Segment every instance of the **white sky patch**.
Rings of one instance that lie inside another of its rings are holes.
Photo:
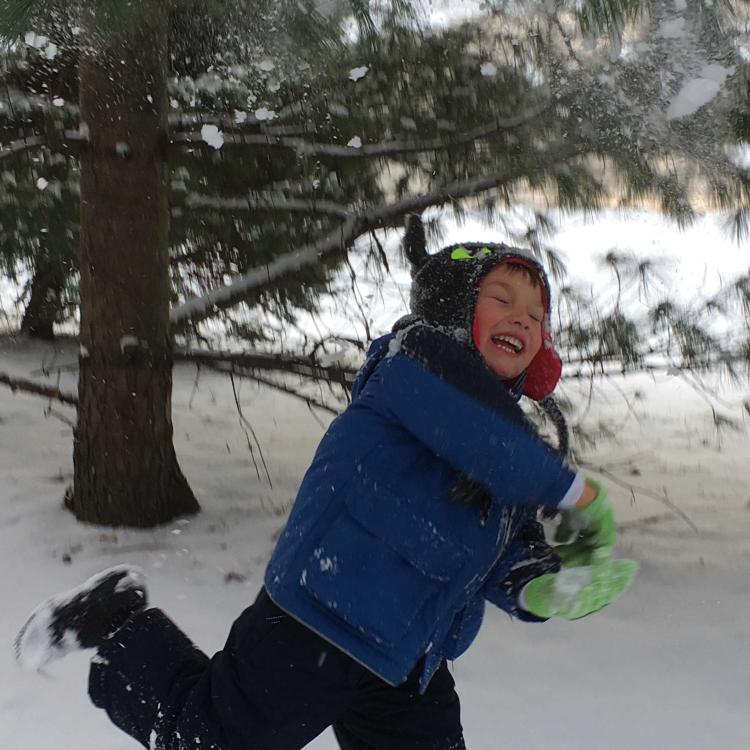
[[[213,125],[203,125],[201,129],[201,137],[203,141],[213,148],[218,150],[224,145],[224,136],[217,126]]]
[[[362,147],[362,139],[358,136],[354,136],[347,144],[348,147],[358,149]]]
[[[369,67],[365,65],[351,69],[348,76],[350,80],[355,81],[355,82],[365,77],[369,71]]]
[[[41,35],[37,35],[35,32],[31,31],[25,34],[24,39],[25,43],[29,46],[33,47],[37,49],[41,49],[46,46],[48,42],[48,37]]]
[[[60,97],[55,97],[52,101],[53,106],[58,107],[62,107],[66,104],[64,99]]]
[[[277,115],[276,111],[265,107],[262,107],[255,110],[255,116],[258,121],[269,121],[275,119]]]
[[[490,78],[497,76],[497,68],[495,64],[491,62],[484,62],[480,67],[480,72],[482,76]]]
[[[49,183],[48,182],[45,178],[41,177],[37,179],[36,183],[36,187],[40,190],[44,190],[48,187]]]
[[[442,28],[454,26],[471,19],[484,12],[483,3],[452,0],[430,0],[428,7],[426,11],[428,18],[428,25],[432,27]]]
[[[674,119],[690,115],[711,101],[719,92],[727,77],[734,72],[734,68],[729,68],[716,64],[709,64],[702,68],[699,75],[686,81],[678,93],[672,100],[666,112],[667,119]]]

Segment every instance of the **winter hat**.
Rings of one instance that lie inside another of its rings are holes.
[[[561,375],[562,363],[553,346],[550,330],[551,293],[547,276],[541,265],[525,249],[513,247],[500,243],[467,243],[451,245],[432,255],[428,254],[424,241],[410,242],[408,229],[404,250],[412,266],[410,306],[412,314],[444,330],[462,343],[476,350],[474,342],[474,315],[481,279],[494,268],[504,263],[523,265],[537,277],[542,288],[545,314],[542,326],[542,346],[516,385],[523,394],[537,401],[544,399],[552,393]]]

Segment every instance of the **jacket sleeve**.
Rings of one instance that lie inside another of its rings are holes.
[[[484,363],[449,337],[427,326],[415,326],[402,332],[390,343],[388,351],[373,370],[359,394],[358,403],[378,411],[398,424],[458,471],[485,486],[495,500],[508,505],[566,507],[577,500],[583,488],[583,478],[567,466],[557,452],[537,436],[520,408]]]
[[[506,553],[493,569],[483,586],[481,593],[487,600],[509,614],[521,620],[532,622],[540,622],[544,620],[519,607],[519,595],[524,586],[533,579],[550,572],[558,572],[560,568],[560,561],[546,542],[542,525],[533,519],[525,524],[516,538],[509,545]]]

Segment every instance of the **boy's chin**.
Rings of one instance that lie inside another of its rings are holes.
[[[520,363],[514,366],[513,363],[495,362],[486,360],[492,371],[501,379],[505,381],[515,381],[526,369],[526,367],[521,365]]]

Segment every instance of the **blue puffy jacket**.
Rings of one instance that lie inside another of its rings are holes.
[[[458,657],[474,639],[481,623],[485,599],[522,619],[536,619],[516,608],[518,590],[531,578],[558,567],[534,518],[539,507],[566,504],[580,492],[581,480],[534,431],[514,399],[482,360],[447,335],[425,325],[416,325],[376,340],[354,385],[352,403],[330,426],[301,485],[293,509],[266,571],[265,586],[276,604],[391,684],[401,683],[423,655],[427,654],[422,682],[423,689],[442,659]],[[450,496],[461,476],[484,485],[491,499],[486,515]]]

